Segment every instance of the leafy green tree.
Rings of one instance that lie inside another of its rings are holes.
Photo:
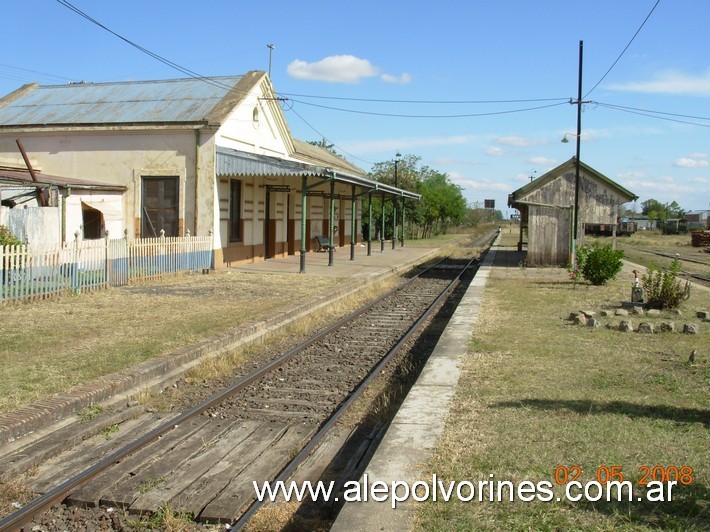
[[[460,187],[451,182],[447,174],[440,172],[429,167],[420,165],[421,158],[414,155],[406,155],[397,162],[397,171],[395,180],[395,160],[376,163],[369,174],[371,179],[417,193],[422,195],[421,201],[405,200],[407,214],[405,219],[407,227],[408,238],[414,237],[421,238],[446,231],[451,227],[461,224],[465,219],[467,212],[467,206]],[[373,239],[381,227],[382,199],[373,195]],[[391,198],[385,198],[385,239],[391,238],[391,226],[393,202]],[[367,235],[368,227],[363,227],[363,235]],[[403,200],[399,199],[398,204],[400,209]]]
[[[323,138],[318,141],[308,141],[309,144],[325,149],[329,151],[334,154],[339,155],[335,148],[335,144],[328,142],[327,138]]]
[[[642,202],[642,214],[648,216],[649,220],[657,220],[661,224],[670,219],[676,219],[681,218],[685,215],[686,211],[681,208],[679,204],[675,201],[663,204],[657,200],[653,199],[650,199]]]

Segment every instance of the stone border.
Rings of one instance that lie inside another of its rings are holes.
[[[672,319],[682,317],[682,312],[678,310],[668,311],[671,321],[661,321],[656,330],[654,323],[647,321],[642,321],[635,329],[630,319],[623,319],[618,323],[606,323],[605,328],[625,332],[652,333],[658,332],[669,333],[676,332],[676,324]],[[630,316],[645,316],[659,319],[663,315],[660,310],[654,309],[644,310],[641,306],[636,306],[630,311],[623,308],[618,308],[612,312],[608,310],[602,310],[599,314],[603,317],[619,317],[626,318]],[[579,325],[597,328],[602,325],[600,321],[596,316],[597,312],[586,310],[572,312],[567,319]],[[696,323],[683,323],[682,334],[698,334],[700,330],[700,325]],[[710,322],[710,312],[703,310],[696,312],[696,317],[703,322]],[[681,332],[680,327],[677,332]]]

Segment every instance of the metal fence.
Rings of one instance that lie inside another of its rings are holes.
[[[213,268],[212,236],[198,237],[187,236],[129,240],[128,238],[78,241],[52,246],[23,245],[13,246],[0,246],[0,303],[25,301],[50,297],[54,295],[71,292],[76,293],[101,289],[111,286],[121,286],[133,281],[157,279],[172,274]]]

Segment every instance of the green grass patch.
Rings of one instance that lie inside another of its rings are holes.
[[[577,285],[575,289],[564,270],[510,268],[493,272],[488,285],[445,432],[423,478],[429,480],[434,473],[444,481],[549,481],[555,485],[553,501],[477,502],[426,502],[417,507],[417,525],[419,530],[643,530],[648,529],[707,530],[710,525],[708,474],[708,426],[710,422],[709,365],[710,325],[695,319],[695,308],[708,308],[710,296],[697,290],[683,306],[683,322],[700,323],[699,335],[622,333],[617,330],[579,326],[567,320],[570,311],[611,309],[628,297],[632,279],[624,272],[606,286]],[[562,487],[555,484],[555,469],[579,467],[581,483],[593,480],[615,465],[634,486],[634,495],[641,495],[644,467],[693,467],[692,482],[674,488],[672,502],[565,502]],[[694,347],[703,355],[695,364],[688,364],[688,355]],[[618,322],[619,318],[601,318],[603,322]],[[631,317],[636,323],[644,318]]]

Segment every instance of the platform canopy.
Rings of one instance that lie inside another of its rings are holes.
[[[217,151],[216,172],[218,176],[231,175],[260,176],[311,177],[332,178],[337,182],[356,186],[374,192],[400,197],[419,200],[421,195],[406,190],[365,178],[353,171],[336,166],[324,166],[312,164],[305,162],[261,155],[252,154],[218,146]]]

